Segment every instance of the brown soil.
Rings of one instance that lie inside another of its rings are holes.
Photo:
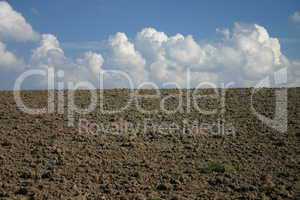
[[[293,199],[300,198],[300,119],[299,115],[300,107],[300,88],[288,90],[288,129],[287,133],[281,133],[266,126],[254,116],[250,110],[250,89],[232,89],[226,92],[226,101],[225,114],[219,113],[212,115],[202,115],[193,109],[188,113],[184,111],[168,115],[160,112],[155,114],[142,114],[133,106],[121,113],[113,115],[101,113],[99,109],[87,115],[76,116],[75,125],[81,117],[99,124],[108,124],[120,119],[133,124],[143,123],[145,119],[151,119],[152,123],[174,122],[184,127],[183,120],[195,120],[209,123],[214,121],[221,115],[234,126],[236,135],[214,135],[202,128],[198,134],[183,134],[180,130],[167,134],[162,134],[155,130],[149,130],[142,134],[142,127],[137,134],[116,134],[112,128],[111,134],[98,132],[97,134],[80,133],[77,127],[67,127],[67,114],[51,114],[29,115],[22,112],[17,107],[11,92],[0,92],[0,199],[81,199],[134,199],[138,200],[179,199]],[[272,116],[274,112],[274,90],[265,89],[255,96],[255,109],[267,116]],[[46,104],[47,93],[28,91],[22,94],[28,105],[39,107]],[[105,97],[112,101],[104,103],[108,107],[117,107],[122,104],[122,99],[128,95],[128,90],[111,90],[105,92]],[[85,105],[88,101],[89,94],[85,91],[81,91],[76,96],[78,105]],[[212,100],[204,100],[201,105],[205,108],[218,104]],[[155,102],[151,101],[142,103],[146,108],[155,107]],[[169,99],[168,106],[172,107],[176,103],[176,99]],[[177,91],[169,90],[163,90],[164,95]]]

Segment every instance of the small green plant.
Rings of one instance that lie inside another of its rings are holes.
[[[226,170],[224,165],[220,163],[211,161],[212,162],[208,162],[205,167],[200,170],[204,173],[214,173],[212,172],[220,173],[224,173]]]

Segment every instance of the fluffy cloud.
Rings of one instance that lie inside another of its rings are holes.
[[[296,23],[300,23],[300,11],[295,12],[291,17],[290,15],[290,18],[291,20]]]
[[[59,42],[55,36],[50,34],[43,34],[40,42],[40,46],[33,51],[32,58],[33,63],[37,65],[46,65],[51,67],[55,67],[59,66],[62,67],[66,59],[64,53],[64,52],[61,48]]]
[[[264,27],[257,25],[247,25],[236,23],[232,31],[228,30],[222,32],[224,36],[219,43],[205,43],[201,45],[190,35],[186,36],[179,34],[173,36],[169,36],[152,28],[146,28],[137,34],[135,41],[137,48],[146,59],[147,65],[145,69],[149,74],[149,78],[159,82],[174,81],[182,85],[186,77],[188,68],[191,72],[192,82],[193,87],[197,82],[206,81],[216,82],[219,81],[233,81],[240,85],[243,80],[253,80],[261,78],[280,68],[285,64],[287,59],[281,54],[280,44],[278,39],[270,37],[267,31]]]
[[[133,83],[138,84],[145,81],[145,66],[146,62],[140,53],[135,49],[135,45],[131,42],[130,42],[125,33],[118,33],[110,37],[107,43],[107,55],[105,58],[105,70],[119,70],[128,74],[132,79]]]
[[[165,33],[156,31],[154,28],[146,28],[137,34],[135,41],[135,44],[138,51],[142,53],[145,58],[148,62],[152,62],[158,59],[163,57],[164,52],[161,48],[163,43],[167,41],[168,37]]]
[[[87,52],[82,55],[78,58],[74,60],[67,57],[65,53],[61,47],[60,43],[57,38],[53,35],[49,34],[45,34],[40,38],[42,38],[38,47],[33,51],[30,64],[31,68],[42,68],[46,69],[48,68],[52,68],[56,71],[61,70],[64,72],[64,78],[66,82],[69,81],[75,82],[82,81],[90,81],[96,83],[100,74],[104,60],[101,54],[93,53],[95,52]],[[46,85],[46,82],[42,83]]]
[[[187,78],[189,76],[192,86],[196,86],[200,81],[211,81],[216,82],[218,75],[209,71],[210,70],[208,66],[201,65],[206,61],[206,53],[194,39],[191,35],[185,37],[180,34],[168,37],[167,34],[158,31],[153,28],[146,28],[137,34],[135,41],[137,49],[139,50],[146,59],[147,66],[145,68],[149,79],[161,85],[166,82],[174,82],[183,87],[187,86]],[[188,75],[188,69],[192,72]]]
[[[77,63],[81,65],[82,66],[86,66],[89,70],[90,71],[92,76],[97,77],[102,70],[102,66],[104,62],[104,60],[101,54],[99,54],[92,52],[86,52],[83,56],[82,58],[77,59]]]
[[[0,39],[4,40],[9,39],[9,40],[24,41],[28,41],[37,40],[39,36],[38,35],[32,28],[30,24],[28,24],[22,15],[14,10],[12,8],[6,1],[0,1]]]
[[[110,37],[107,41],[107,47],[103,54],[88,52],[76,59],[67,58],[57,38],[50,34],[46,34],[42,35],[39,47],[34,50],[32,56],[30,66],[46,68],[51,67],[57,70],[65,70],[65,81],[74,81],[87,80],[97,84],[99,79],[100,72],[106,72],[112,70],[118,70],[127,73],[130,77],[135,85],[139,84],[146,81],[151,81],[162,87],[165,87],[164,83],[171,82],[175,83],[181,87],[195,87],[202,82],[209,82],[216,83],[233,81],[238,86],[257,80],[271,74],[276,70],[288,65],[288,61],[281,52],[280,45],[278,39],[270,37],[267,31],[264,27],[255,24],[251,25],[236,24],[232,30],[227,30],[223,38],[216,43],[198,43],[191,35],[185,36],[178,34],[173,36],[169,36],[152,28],[146,28],[137,34],[134,40],[129,40],[125,33],[118,33]],[[124,87],[128,86],[123,77],[110,74],[106,74],[105,79],[106,87]]]
[[[17,58],[14,54],[10,52],[6,49],[6,45],[4,43],[0,42],[0,69],[6,71],[18,71],[22,69],[23,68],[23,64],[22,60]]]
[[[20,41],[24,41],[35,40],[38,38],[38,34],[34,32],[31,26],[26,21],[21,14],[13,10],[11,6],[5,1],[0,1],[0,75],[1,79],[7,81],[7,77],[14,77],[13,74],[24,70],[25,66],[23,59],[18,57],[12,52],[7,49],[7,45],[3,42],[7,40]]]
[[[217,54],[213,58],[223,58],[216,64],[222,65],[223,62],[223,67],[227,69],[231,67],[235,67],[233,69],[241,68],[245,80],[250,79],[261,78],[269,74],[273,71],[281,67],[285,64],[285,58],[282,54],[280,44],[278,39],[270,37],[267,31],[264,27],[255,24],[253,25],[243,25],[237,23],[234,28],[230,36],[226,39],[224,44],[219,44],[219,48],[216,50]],[[231,63],[231,66],[226,66],[226,63]]]

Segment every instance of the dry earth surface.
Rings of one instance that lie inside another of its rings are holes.
[[[183,110],[173,114],[158,113],[144,114],[140,112],[132,105],[122,113],[114,114],[105,114],[98,108],[92,113],[75,117],[74,127],[68,127],[67,106],[64,114],[55,113],[34,115],[25,114],[17,107],[11,92],[0,92],[0,199],[75,199],[79,200],[92,199],[132,199],[140,200],[179,199],[295,199],[300,198],[300,101],[300,88],[288,89],[288,132],[281,133],[263,124],[250,110],[250,89],[231,89],[226,92],[225,113],[220,112],[210,115],[204,115],[192,108],[190,112],[186,112],[186,96],[183,97]],[[181,127],[165,134],[150,128],[145,131],[142,127],[136,127],[137,134],[133,131],[123,134],[117,134],[115,128],[103,134],[100,130],[95,134],[79,131],[77,125],[80,117],[94,123],[108,125],[123,120],[134,125],[143,124],[146,119],[154,124],[175,123]],[[214,135],[207,128],[199,131],[183,133],[182,128],[187,127],[186,122],[197,121],[203,123],[213,123],[222,117],[234,127],[235,135]],[[264,89],[254,96],[254,108],[270,118],[274,113],[275,97],[274,89]],[[108,90],[104,92],[105,99],[104,108],[116,108],[124,103],[129,94],[127,90]],[[26,105],[41,107],[46,104],[47,92],[37,91],[21,92]],[[178,90],[162,90],[163,95],[177,94],[167,100],[166,107],[171,108],[178,105]],[[76,104],[84,107],[89,101],[89,92],[81,91],[76,94]],[[218,99],[201,99],[199,105],[203,108],[213,108],[219,105]],[[157,101],[148,99],[141,102],[143,107],[148,109],[157,107]],[[211,93],[211,90],[202,90],[201,93]],[[140,91],[145,94],[152,91]]]

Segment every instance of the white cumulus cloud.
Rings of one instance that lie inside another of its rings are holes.
[[[170,36],[153,28],[146,28],[137,33],[136,37],[131,41],[125,33],[117,33],[109,37],[106,43],[106,49],[103,53],[87,52],[80,57],[75,59],[68,58],[61,47],[59,42],[55,36],[49,34],[43,35],[38,48],[33,51],[32,62],[34,66],[51,67],[64,70],[65,74],[67,80],[89,80],[95,82],[98,80],[101,72],[113,70],[118,70],[127,73],[130,77],[135,86],[146,81],[151,81],[163,87],[165,82],[173,82],[182,87],[195,87],[202,82],[212,82],[217,84],[223,82],[234,82],[239,87],[252,81],[256,81],[266,76],[271,74],[276,70],[289,65],[288,59],[282,54],[279,40],[270,36],[267,30],[263,27],[256,24],[249,25],[236,23],[232,29],[227,29],[226,34],[216,42],[206,42],[201,44],[190,35],[185,36],[181,34]],[[106,75],[106,80],[109,87],[123,87],[125,83],[119,76]]]
[[[38,64],[40,65],[42,64],[50,66],[56,66],[63,65],[66,58],[65,59],[64,51],[61,49],[60,44],[58,40],[54,35],[50,34],[43,34],[40,43],[39,47],[34,50],[32,56],[32,60],[34,64]]]
[[[254,80],[265,76],[286,64],[286,59],[281,51],[279,40],[271,37],[265,28],[256,24],[248,25],[236,23],[232,30],[226,29],[226,32],[222,31],[224,37],[217,43],[211,43],[207,42],[200,45],[191,35],[185,36],[178,34],[173,36],[169,36],[152,28],[146,28],[137,34],[135,41],[137,49],[146,60],[147,65],[144,69],[148,72],[149,77],[159,82],[172,81],[182,83],[186,76],[187,69],[191,69],[191,75],[196,82],[205,81],[233,81],[240,84],[244,80]]]
[[[40,45],[33,51],[30,64],[31,68],[42,68],[46,69],[48,68],[52,68],[57,71],[62,70],[64,74],[65,81],[72,81],[76,82],[81,81],[90,81],[94,83],[98,80],[99,73],[102,69],[102,67],[104,60],[101,54],[99,54],[92,52],[86,52],[78,58],[74,59],[68,58],[65,54],[64,50],[62,49],[59,41],[55,35],[49,34],[43,34],[41,38]],[[42,83],[46,85],[46,82]]]
[[[5,71],[18,71],[24,67],[23,62],[22,60],[17,58],[16,55],[11,52],[10,52],[6,49],[6,45],[4,43],[0,42],[0,70]]]
[[[30,24],[28,24],[22,15],[14,10],[6,1],[0,1],[0,73],[1,79],[6,80],[8,75],[11,77],[13,73],[19,72],[24,70],[26,64],[24,63],[23,59],[19,57],[12,52],[8,50],[7,45],[4,41],[9,40],[20,42],[34,40],[38,39],[38,34],[32,28]]]
[[[1,40],[5,40],[28,41],[37,40],[39,36],[38,35],[32,28],[32,26],[28,23],[26,21],[22,15],[16,11],[5,1],[0,1],[0,38]]]
[[[137,84],[145,81],[145,67],[146,61],[142,56],[139,51],[136,50],[135,46],[128,38],[125,33],[117,33],[109,38],[107,45],[108,50],[107,55],[105,58],[105,70],[120,70],[126,73],[133,78],[133,83]]]

